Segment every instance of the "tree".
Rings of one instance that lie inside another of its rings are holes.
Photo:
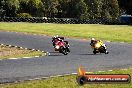
[[[43,7],[44,7],[42,2],[40,1],[42,0],[29,0],[28,3],[28,12],[33,16],[39,16],[37,17],[43,16]]]
[[[45,11],[44,9],[45,15],[47,17],[55,17],[56,16],[58,12],[58,8],[59,4],[58,0],[43,0],[44,6]]]
[[[61,18],[70,18],[71,17],[70,13],[72,12],[70,12],[72,9],[71,0],[59,0],[58,3],[59,1],[58,12],[58,17]]]
[[[78,0],[80,1],[76,4],[75,9],[76,13],[76,17],[80,19],[87,19],[88,15],[87,13],[88,9],[88,8],[85,2],[83,1],[85,0]]]
[[[17,12],[18,11],[20,6],[19,7],[19,3],[20,5],[19,0],[6,0],[5,3],[4,8],[6,11],[6,16],[12,17],[13,15],[13,17],[16,16]]]
[[[4,9],[5,1],[3,0],[1,1],[0,2],[0,17],[4,17],[5,15],[5,10]]]
[[[18,14],[21,13],[29,13],[29,9],[28,6],[29,0],[19,0],[20,4],[20,8],[18,12]]]
[[[89,8],[88,12],[89,14],[89,19],[98,19],[102,17],[101,12],[103,11],[102,6],[104,2],[102,1],[104,0],[85,0],[86,3]]]
[[[26,13],[31,15],[35,17],[42,17],[40,16],[53,17],[70,18],[88,19],[98,19],[102,18],[111,19],[116,19],[119,15],[119,8],[118,1],[116,0],[4,0],[0,1],[0,11],[3,15],[3,12],[1,11],[5,11],[6,16],[13,17],[11,16],[16,16],[16,14]],[[128,0],[126,1],[129,1],[128,7],[131,8],[132,4],[132,1]],[[131,13],[132,10],[128,12]],[[127,5],[123,6],[126,7],[126,6]],[[126,11],[128,11],[127,9]]]
[[[87,11],[89,9],[85,2],[83,1],[85,0],[59,0],[60,5],[58,11],[59,12],[59,16],[65,18],[63,17],[68,18],[74,18],[83,19],[87,19],[88,16]]]
[[[104,0],[103,3],[104,1],[102,8],[103,9],[102,13],[102,17],[108,19],[117,19],[115,18],[119,17],[119,8],[118,1],[116,0]]]

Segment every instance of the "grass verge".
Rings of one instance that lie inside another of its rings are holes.
[[[76,81],[76,75],[71,75],[69,76],[59,77],[51,78],[44,80],[39,80],[29,81],[21,83],[11,84],[5,84],[1,85],[1,88],[132,88],[132,82],[128,84],[86,84],[83,86],[79,86]],[[94,74],[130,74],[132,77],[132,69],[127,69],[129,70],[116,70],[109,72],[94,72]]]
[[[70,37],[83,38],[87,39],[93,37],[97,38],[98,39],[107,40],[117,42],[123,42],[132,43],[132,26],[124,25],[109,25],[93,24],[54,24],[38,23],[33,23],[11,22],[12,23],[4,22],[0,22],[0,30],[8,31],[12,31],[28,33],[42,34],[49,35],[55,35],[57,34],[63,36]]]
[[[27,57],[40,56],[43,54],[43,53],[39,51],[35,51],[22,49],[17,48],[13,47],[9,47],[4,45],[0,45],[0,59],[5,59],[12,58],[16,58]]]

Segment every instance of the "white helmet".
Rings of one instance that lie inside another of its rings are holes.
[[[96,38],[92,38],[90,39],[94,41],[95,39]]]
[[[56,36],[52,37],[55,38],[56,38]]]

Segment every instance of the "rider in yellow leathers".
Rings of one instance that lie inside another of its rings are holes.
[[[91,38],[91,43],[90,44],[93,49],[99,49],[102,45],[104,47],[106,51],[105,53],[107,54],[108,52],[106,49],[107,49],[106,45],[102,42],[104,41],[98,40],[94,39],[96,38]]]

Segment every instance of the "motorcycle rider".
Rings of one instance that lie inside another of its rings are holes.
[[[91,48],[94,48],[96,43],[99,42],[100,42],[105,49],[106,51],[107,49],[107,48],[105,44],[104,45],[103,41],[99,40],[94,39],[96,38],[91,38],[91,43],[89,44],[93,47]],[[108,53],[108,51],[105,52]]]
[[[57,41],[61,41],[61,43],[64,39],[64,37],[59,37],[58,35],[53,37],[52,38],[52,42],[54,47],[56,42]]]
[[[64,41],[64,37],[61,37],[57,35],[57,36],[52,37],[52,41],[54,48],[56,44],[55,45],[56,41],[60,41],[65,43],[65,47],[67,48],[68,52],[70,52],[69,46],[70,46],[68,42],[69,41]]]
[[[95,38],[91,38],[91,43],[90,44],[93,48],[95,45],[95,44],[99,41],[95,40]]]

